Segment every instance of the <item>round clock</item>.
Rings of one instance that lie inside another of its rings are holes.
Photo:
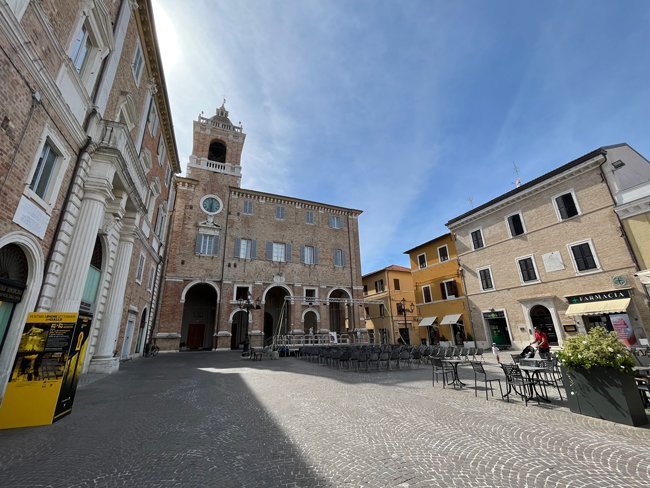
[[[207,196],[202,199],[201,204],[202,208],[206,213],[211,214],[215,214],[220,211],[222,207],[221,203],[219,199],[213,196]]]

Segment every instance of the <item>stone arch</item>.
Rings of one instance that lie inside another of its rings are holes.
[[[183,310],[181,326],[181,346],[191,350],[207,350],[213,347],[213,339],[216,328],[216,314],[219,297],[217,288],[212,282],[196,280],[198,281],[188,286],[183,294]]]
[[[207,156],[208,160],[216,162],[224,163],[226,162],[227,146],[221,139],[215,139],[210,142]]]
[[[12,232],[0,237],[0,249],[10,244],[16,244],[24,254],[28,265],[26,285],[20,301],[15,304],[11,320],[7,325],[7,330],[2,350],[0,352],[0,397],[4,392],[12,363],[19,345],[22,326],[26,321],[28,313],[36,308],[39,293],[44,273],[44,256],[39,243],[29,234],[22,232]]]
[[[219,288],[217,284],[211,281],[199,280],[195,280],[186,285],[181,294],[180,303],[185,303],[186,294],[194,285],[201,284],[205,284],[213,287],[217,295],[217,300],[221,299],[220,298],[220,292]]]
[[[286,290],[290,297],[294,297],[292,290],[287,286],[283,284],[279,283],[275,283],[270,285],[263,291],[261,303],[264,304],[266,300],[266,296],[269,291],[273,288],[278,287],[280,287]]]
[[[346,333],[352,329],[351,317],[353,312],[351,306],[352,294],[347,290],[343,288],[334,288],[327,294],[329,319],[329,330],[338,334]],[[329,301],[334,298],[350,300],[346,302]]]
[[[316,316],[317,322],[320,322],[321,319],[319,311],[315,308],[311,307],[305,309],[302,313],[301,318],[301,322],[305,323],[305,317],[308,312],[313,312]]]
[[[346,294],[347,294],[348,299],[352,300],[352,295],[347,289],[343,288],[333,288],[328,292],[327,297],[328,300],[335,292],[342,292]]]

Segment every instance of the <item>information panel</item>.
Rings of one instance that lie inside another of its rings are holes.
[[[90,326],[90,317],[83,317],[78,321],[78,313],[59,313],[40,312],[30,313],[24,328],[4,398],[0,407],[0,428],[8,428],[47,425],[70,413]]]

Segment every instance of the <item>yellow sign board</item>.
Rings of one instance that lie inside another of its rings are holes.
[[[90,317],[82,317],[78,320],[78,313],[60,313],[38,312],[29,314],[22,336],[0,411],[0,429],[32,426],[47,425],[64,416],[70,412],[83,356],[90,327]]]

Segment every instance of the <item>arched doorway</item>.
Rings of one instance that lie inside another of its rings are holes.
[[[304,330],[305,334],[314,333],[318,332],[318,318],[315,312],[310,310],[305,313],[304,318]]]
[[[284,335],[290,333],[289,324],[291,323],[289,318],[291,308],[284,298],[290,295],[289,291],[285,288],[281,286],[274,286],[267,291],[264,298],[264,332],[265,344],[270,344],[271,340],[274,335]]]
[[[15,244],[8,244],[0,249],[0,286],[2,286],[2,292],[0,295],[0,355],[1,355],[5,344],[9,329],[10,324],[17,304],[21,302],[23,293],[27,285],[29,268],[27,258],[21,248]]]
[[[351,326],[348,319],[350,315],[348,314],[351,312],[349,300],[352,299],[346,290],[338,289],[331,292],[329,299],[329,311],[330,331],[339,334],[346,333]]]
[[[81,300],[79,312],[83,314],[94,314],[96,306],[96,302],[97,294],[101,280],[101,276],[103,264],[103,252],[101,239],[97,235],[95,242],[90,264],[87,273],[83,292]]]
[[[147,309],[145,309],[142,314],[141,317],[138,335],[136,345],[135,354],[140,353],[145,340],[145,332],[147,317]]]
[[[533,327],[540,326],[546,333],[548,337],[550,346],[558,346],[558,338],[555,329],[550,311],[545,306],[539,305],[534,305],[530,311],[530,316]]]
[[[231,337],[231,349],[235,350],[240,348],[243,344],[247,338],[248,334],[248,321],[247,312],[244,310],[238,310],[233,316],[232,322]]]
[[[183,309],[183,315],[181,331],[181,347],[185,347],[191,350],[212,349],[212,338],[213,334],[217,299],[218,299],[217,292],[211,285],[204,283],[200,283],[192,286],[185,295],[185,301]]]

